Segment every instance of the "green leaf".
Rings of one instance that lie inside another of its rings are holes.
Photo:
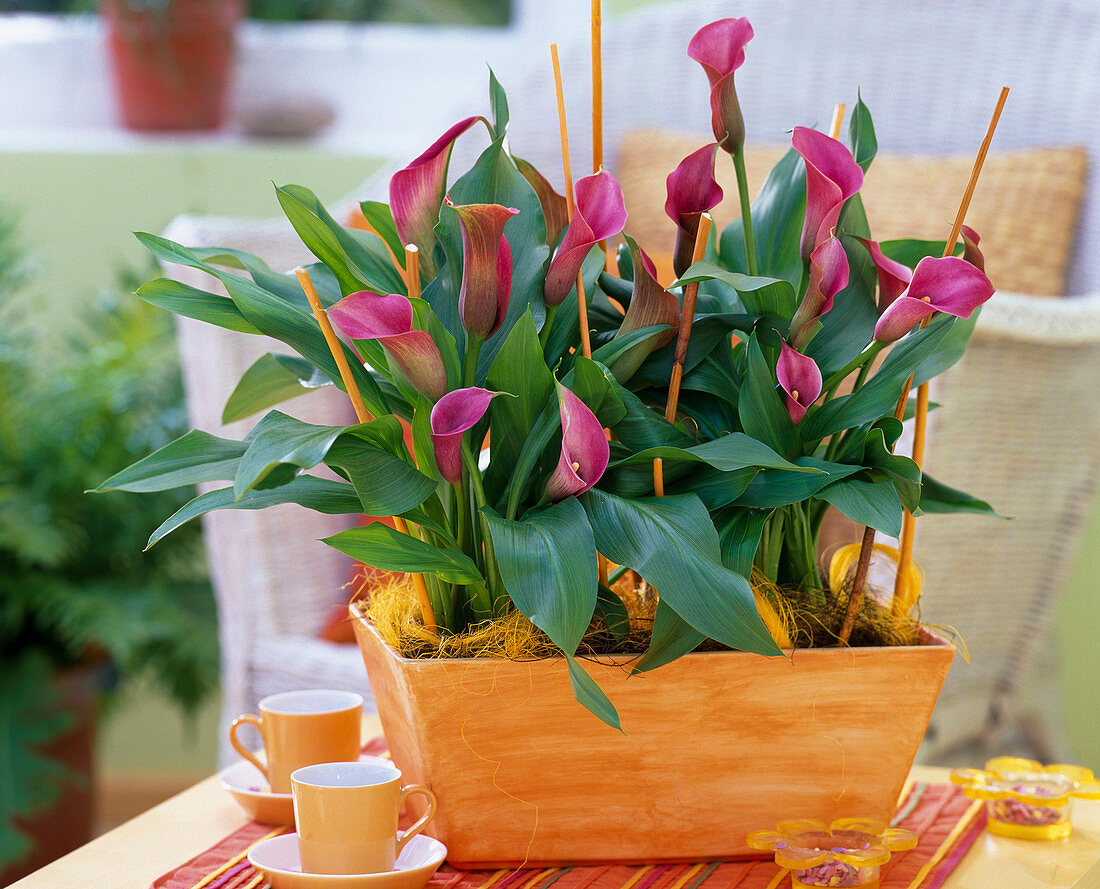
[[[621,598],[615,592],[602,585],[598,585],[597,596],[594,615],[600,617],[612,635],[620,643],[630,635],[630,623],[629,614]]]
[[[404,444],[400,437],[400,425],[394,417],[384,417],[362,427],[353,427],[335,441],[325,457],[326,464],[340,471],[352,484],[358,496],[364,513],[373,516],[400,515],[420,505],[436,491],[437,483],[435,479],[424,474],[408,462]],[[399,436],[397,446],[373,446],[365,442],[371,440],[365,434],[372,425],[392,420]]]
[[[848,133],[851,150],[854,158],[865,173],[868,169],[877,152],[877,140],[870,112],[857,90],[857,102],[850,117]]]
[[[284,213],[307,248],[335,274],[344,295],[366,289],[382,294],[407,292],[404,282],[393,266],[389,253],[380,238],[368,232],[344,228],[334,220],[312,191],[300,185],[276,186],[277,197]]]
[[[202,290],[167,278],[158,278],[139,287],[135,294],[148,303],[179,315],[208,323],[231,331],[249,334],[260,334],[259,330],[245,318],[241,311],[229,298]]]
[[[488,507],[482,510],[489,528],[502,579],[510,597],[518,609],[567,654],[574,654],[592,618],[597,598],[597,559],[592,529],[584,509],[576,499],[571,497],[544,509],[530,512],[520,521],[512,521],[501,517]]]
[[[841,233],[840,239],[849,261],[849,280],[847,286],[835,296],[833,308],[822,317],[820,329],[808,344],[805,353],[815,361],[826,378],[841,368],[861,351],[872,339],[879,315],[876,302],[877,275],[868,250],[850,235]]]
[[[632,668],[632,675],[650,671],[673,661],[697,648],[707,637],[696,630],[681,617],[663,599],[658,602],[650,643],[644,655]]]
[[[941,257],[946,247],[946,241],[940,241],[913,239],[894,239],[880,242],[879,246],[885,256],[914,269],[921,259],[928,257]],[[960,241],[955,248],[952,255],[961,255],[965,246]]]
[[[921,479],[921,470],[913,460],[906,456],[893,453],[893,449],[902,429],[901,422],[891,417],[879,421],[867,432],[864,442],[862,458],[863,465],[873,470],[873,474],[886,478],[893,484],[904,507],[912,511],[917,507],[920,495]]]
[[[360,203],[360,208],[366,221],[377,235],[381,237],[401,266],[405,267],[405,247],[397,231],[391,208],[384,202],[367,200]]]
[[[591,676],[581,667],[574,656],[566,655],[570,680],[575,697],[579,703],[611,727],[622,731],[618,713],[606,695]]]
[[[484,579],[472,560],[462,552],[437,548],[415,537],[400,532],[380,522],[374,522],[367,525],[346,530],[321,541],[326,544],[367,565],[390,571],[433,574],[449,583],[468,584],[485,583]]]
[[[749,339],[746,347],[747,371],[740,393],[738,411],[742,427],[748,435],[764,443],[782,455],[793,456],[800,452],[801,446],[798,432],[777,391],[777,383],[771,367],[767,363],[754,334]]]
[[[754,277],[733,272],[706,261],[700,261],[693,264],[671,287],[711,280],[718,280],[728,285],[736,291],[746,312],[756,315],[777,315],[788,320],[793,316],[797,306],[795,289],[789,280],[762,276]]]
[[[990,504],[971,495],[946,485],[925,474],[923,477],[920,504],[918,509],[912,513],[916,516],[930,514],[968,513],[1001,518]]]
[[[235,498],[233,488],[228,487],[208,492],[193,499],[162,523],[149,538],[146,549],[150,548],[167,535],[189,521],[211,511],[230,509],[256,510],[286,503],[293,503],[327,514],[361,514],[360,502],[350,484],[303,475],[278,488],[248,491],[241,499]]]
[[[245,443],[216,437],[200,430],[193,430],[109,478],[93,490],[97,493],[112,490],[139,492],[162,491],[203,482],[234,479],[240,461],[249,446]]]
[[[818,474],[780,470],[766,470],[759,473],[735,501],[738,506],[758,508],[773,508],[800,502],[815,495],[830,484],[860,471],[863,467],[828,462],[812,457],[798,457],[793,462],[801,467],[820,470]]]
[[[892,537],[900,537],[902,527],[903,507],[893,484],[887,481],[871,482],[858,479],[844,479],[829,486],[817,493],[816,497],[829,503],[858,524],[869,526]]]
[[[648,449],[616,461],[611,467],[651,463],[654,458],[662,458],[667,464],[677,462],[702,462],[722,471],[734,471],[747,468],[769,468],[811,473],[818,472],[814,468],[800,466],[783,458],[765,444],[742,433],[732,433],[689,448],[660,447]]]
[[[939,375],[959,361],[967,348],[983,307],[979,306],[974,311],[969,319],[956,319],[947,335],[932,354],[919,364],[914,377],[913,387],[917,387]]]
[[[743,509],[722,510],[714,519],[718,532],[723,563],[733,571],[746,577],[750,576],[763,531],[771,512],[767,510]]]
[[[494,141],[502,141],[507,134],[509,120],[509,110],[507,97],[503,88],[491,68],[489,74],[489,93],[493,119]]]
[[[277,411],[270,411],[247,435],[248,448],[240,461],[234,481],[235,494],[238,499],[254,488],[277,487],[304,470],[312,468],[323,461],[331,446],[348,427],[310,424]]]
[[[603,427],[613,427],[625,417],[627,412],[620,393],[621,387],[607,366],[598,361],[581,356],[575,361],[570,388],[593,412]]]
[[[226,402],[222,417],[222,424],[231,423],[314,389],[332,384],[330,380],[311,364],[303,359],[293,356],[265,353],[243,375]]]
[[[614,562],[631,567],[660,591],[661,598],[696,630],[732,648],[764,654],[779,654],[779,649],[761,621],[748,580],[721,564],[718,536],[702,502],[693,495],[627,500],[593,489],[583,494],[582,501],[594,531],[598,550]]]

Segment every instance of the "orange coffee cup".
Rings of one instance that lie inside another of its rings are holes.
[[[273,793],[289,793],[291,789],[290,775],[295,769],[318,763],[357,760],[361,745],[360,734],[363,698],[355,693],[331,690],[305,690],[280,693],[265,697],[259,703],[260,716],[245,714],[234,720],[229,731],[229,739],[236,751],[264,774]],[[237,737],[239,728],[245,724],[254,726],[261,734],[267,761],[266,765],[244,746]]]
[[[435,814],[436,798],[430,789],[422,785],[401,785],[401,772],[395,766],[359,761],[313,765],[296,770],[291,778],[302,872],[322,874],[365,874],[391,872],[406,843],[425,828]],[[423,815],[398,839],[398,815],[407,797],[416,792],[428,797],[428,806]]]

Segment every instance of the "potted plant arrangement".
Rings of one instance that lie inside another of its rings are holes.
[[[172,326],[163,314],[133,301],[115,302],[84,313],[81,322],[96,335],[71,335],[61,358],[49,357],[28,323],[29,291],[7,274],[10,233],[5,222],[0,229],[0,518],[0,728],[5,740],[0,768],[0,883],[6,885],[92,839],[94,826],[93,767],[97,716],[116,690],[134,678],[145,679],[184,710],[193,710],[217,685],[218,666],[214,604],[201,555],[199,528],[190,529],[153,559],[134,557],[145,535],[149,512],[175,509],[190,498],[186,491],[162,492],[140,509],[124,494],[91,501],[84,493],[114,467],[178,436],[184,429],[183,395],[176,363],[164,359],[172,350]]]
[[[230,80],[234,66],[235,32],[244,12],[244,0],[101,0],[101,13],[107,25],[108,47],[122,121],[127,128],[140,131],[180,131],[216,129],[222,125],[227,113]]]
[[[803,127],[750,206],[742,159],[744,127],[733,81],[752,27],[729,18],[701,29],[688,49],[710,78],[715,141],[690,155],[668,178],[668,212],[679,225],[675,283],[666,288],[630,234],[621,192],[612,174],[600,169],[559,196],[540,173],[508,150],[508,100],[490,77],[491,117],[461,120],[390,181],[390,202],[361,205],[371,232],[342,227],[302,186],[276,188],[283,211],[319,262],[289,276],[240,251],[188,248],[149,234],[138,235],[159,259],[207,271],[225,287],[227,297],[159,278],[138,291],[150,303],[236,331],[271,335],[298,355],[268,357],[313,386],[319,377],[349,392],[362,422],[345,428],[308,425],[272,409],[240,443],[194,431],[106,481],[103,488],[149,490],[199,482],[230,482],[190,502],[153,533],[150,545],[204,512],[294,502],[314,510],[395,517],[338,534],[325,541],[366,564],[409,575],[351,608],[393,758],[410,779],[431,785],[441,804],[433,829],[459,864],[695,859],[752,854],[744,837],[753,826],[790,817],[890,816],[951,660],[952,650],[906,613],[863,596],[861,574],[826,577],[818,560],[816,536],[829,505],[873,529],[898,534],[906,511],[990,511],[987,505],[923,476],[915,461],[893,453],[910,388],[951,365],[964,351],[978,306],[993,294],[971,236],[964,259],[943,242],[873,241],[858,192],[877,147],[869,110],[857,102],[846,143]],[[712,165],[728,153],[738,173],[742,217],[709,240],[707,210],[721,198]],[[454,140],[483,128],[490,142],[471,169],[447,184]],[[236,400],[275,402],[274,378],[259,366],[241,379]],[[324,463],[339,480],[309,474]],[[604,251],[622,235],[615,259]]]

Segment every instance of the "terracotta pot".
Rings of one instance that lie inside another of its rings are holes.
[[[234,52],[234,35],[244,9],[244,0],[168,0],[157,9],[131,0],[101,0],[101,12],[108,25],[108,44],[122,121],[127,128],[141,131],[206,130],[218,128],[225,120]]]
[[[953,649],[930,632],[917,647],[801,650],[788,660],[735,652],[692,653],[651,673],[629,678],[625,657],[584,665],[617,706],[625,733],[616,733],[575,702],[562,660],[405,659],[388,647],[354,602],[350,610],[392,756],[407,781],[428,784],[439,799],[438,814],[427,831],[447,845],[451,863],[461,867],[560,865],[573,863],[698,861],[759,856],[744,843],[748,832],[787,819],[856,816],[890,819],[953,656]]]

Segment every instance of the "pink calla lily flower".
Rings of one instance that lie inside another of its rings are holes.
[[[435,270],[432,249],[436,241],[434,230],[445,194],[448,164],[455,140],[483,117],[473,116],[458,122],[449,129],[421,155],[391,177],[389,185],[390,205],[401,244],[413,244],[418,247],[420,267],[427,276],[434,276]]]
[[[785,405],[792,420],[796,425],[800,423],[809,408],[821,393],[823,382],[820,370],[812,358],[804,355],[782,342],[781,353],[777,363],[777,380],[786,394]]]
[[[458,484],[461,479],[462,462],[461,449],[463,435],[481,420],[496,393],[476,387],[453,390],[440,398],[433,407],[430,415],[431,439],[437,466],[444,479],[453,484]]]
[[[810,276],[806,293],[791,322],[791,340],[795,349],[802,350],[815,333],[815,322],[832,309],[835,296],[848,285],[849,265],[846,254],[838,238],[830,237],[822,242],[810,255]]]
[[[510,246],[503,233],[506,222],[520,211],[515,208],[507,208],[498,204],[475,204],[456,206],[446,200],[459,216],[463,246],[463,266],[459,305],[463,325],[468,335],[483,341],[496,332],[505,318],[509,302],[512,272],[512,258]]]
[[[576,184],[576,204],[574,214],[560,246],[554,256],[545,280],[544,295],[547,307],[562,303],[575,283],[583,262],[596,243],[613,237],[621,232],[627,217],[621,186],[611,174],[601,169],[598,173],[579,179]]]
[[[623,336],[635,330],[656,325],[669,325],[671,329],[657,333],[634,345],[611,363],[610,369],[621,384],[631,377],[650,354],[673,340],[676,336],[680,313],[680,301],[657,282],[656,268],[650,257],[637,245],[633,238],[627,237],[634,268],[633,292],[625,316],[615,337]]]
[[[714,159],[719,144],[711,143],[688,155],[666,179],[667,198],[664,211],[678,227],[673,265],[677,276],[682,276],[690,265],[701,214],[710,210],[722,201],[724,193],[714,177]]]
[[[985,272],[985,261],[984,256],[979,247],[980,237],[974,229],[966,225],[961,226],[961,236],[964,242],[964,248],[963,259],[973,265],[980,271]]]
[[[328,309],[329,316],[344,333],[353,339],[376,339],[393,359],[414,389],[434,401],[442,398],[447,386],[446,373],[439,348],[428,333],[413,327],[413,306],[408,298],[399,294],[381,295],[368,291],[360,291],[348,295]]]
[[[720,146],[731,154],[743,146],[745,139],[745,126],[734,84],[734,73],[745,61],[745,46],[754,35],[752,27],[747,18],[726,18],[705,25],[695,34],[689,43],[687,55],[702,66],[707,75],[711,90],[712,127],[716,139]]]
[[[546,495],[553,503],[583,493],[599,481],[608,466],[610,451],[608,442],[602,426],[596,416],[586,404],[570,390],[557,383],[562,432],[562,448],[558,463],[546,486]]]
[[[976,308],[988,300],[994,292],[993,286],[983,272],[964,259],[956,257],[926,257],[917,264],[908,288],[881,315],[874,331],[874,340],[889,343],[901,338],[915,325],[937,312],[950,314],[967,320]]]
[[[860,240],[869,251],[876,270],[878,282],[878,309],[880,314],[899,297],[909,285],[912,277],[912,271],[907,266],[884,255],[878,243],[870,239],[860,238]]]
[[[546,178],[528,161],[518,158],[514,158],[517,168],[537,194],[546,224],[546,242],[553,250],[558,238],[569,222],[566,198],[557,192]]]
[[[803,260],[807,261],[818,244],[832,235],[838,221],[844,202],[861,190],[863,179],[863,172],[847,147],[837,140],[811,128],[795,127],[792,138],[792,147],[805,161],[807,177],[807,205],[800,247]]]

